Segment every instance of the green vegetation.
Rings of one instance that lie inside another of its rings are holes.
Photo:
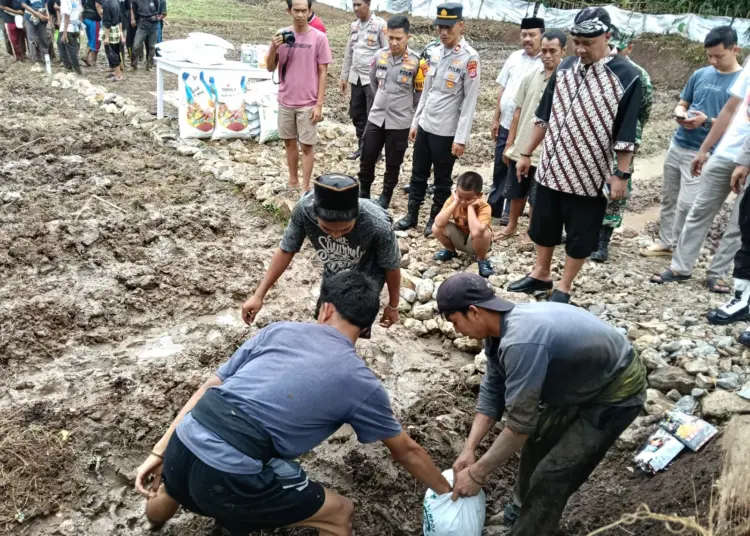
[[[210,0],[173,0],[168,4],[169,12],[169,18],[180,18],[229,21],[241,21],[247,19],[248,15],[248,5],[229,0],[222,0],[218,1]]]

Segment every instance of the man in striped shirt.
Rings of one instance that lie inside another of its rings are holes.
[[[540,164],[535,178],[539,184],[529,234],[538,249],[536,263],[530,274],[508,286],[509,291],[529,293],[553,288],[550,268],[555,246],[560,244],[563,226],[567,233],[565,270],[549,301],[569,303],[572,283],[588,257],[596,249],[608,198],[616,201],[626,196],[630,165],[634,150],[641,95],[640,71],[624,57],[610,54],[608,42],[612,34],[609,14],[604,8],[590,7],[582,10],[576,17],[572,34],[577,56],[564,60],[548,83],[535,117],[535,129],[527,148],[523,150],[516,166],[518,176],[525,177],[530,167],[530,157],[536,147],[544,140]],[[613,151],[616,155],[617,164],[614,168]]]

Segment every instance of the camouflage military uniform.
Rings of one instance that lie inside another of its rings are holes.
[[[649,118],[653,100],[653,87],[649,75],[645,69],[638,65],[632,62],[641,72],[642,97],[638,121],[636,129],[636,150],[634,155],[638,153],[637,152],[642,140],[642,132]],[[603,223],[603,227],[608,227],[614,229],[618,228],[622,224],[623,216],[627,203],[627,198],[620,200],[608,202]],[[625,48],[634,40],[635,34],[632,29],[627,28],[620,31],[619,41],[611,41],[617,47]],[[634,169],[634,157],[632,157],[630,167],[630,172],[633,173]],[[628,182],[628,191],[630,192],[632,188],[632,178]],[[615,156],[615,171],[617,160]]]

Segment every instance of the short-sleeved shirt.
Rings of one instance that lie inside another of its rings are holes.
[[[295,207],[279,247],[285,252],[294,253],[300,251],[306,237],[310,241],[324,266],[323,278],[351,269],[357,269],[370,277],[382,288],[385,282],[385,272],[399,268],[401,256],[399,246],[387,212],[374,202],[362,199],[359,203],[360,208],[358,218],[351,232],[341,238],[333,238],[320,229],[313,207],[314,195],[311,191],[302,197]]]
[[[110,42],[115,42],[115,36],[118,41],[120,37],[119,32],[119,26],[121,22],[120,0],[104,0],[100,2],[102,6],[103,15],[102,20],[102,28],[110,28]]]
[[[355,84],[366,85],[370,84],[369,72],[372,61],[378,50],[388,46],[386,21],[373,13],[366,22],[359,20],[351,23],[345,53],[340,80]]]
[[[319,81],[318,66],[332,64],[332,56],[328,40],[325,34],[311,26],[306,33],[295,33],[295,44],[291,47],[284,44],[278,49],[278,68],[280,74],[285,65],[285,75],[283,79],[279,76],[280,82],[278,94],[278,100],[280,104],[288,108],[302,108],[316,105],[318,98],[318,85]],[[287,29],[293,31],[293,26]]]
[[[46,9],[46,4],[45,0],[23,0],[22,3],[30,7],[38,12],[44,12]],[[31,13],[25,10],[24,16],[26,20],[31,21]]]
[[[682,100],[690,103],[689,111],[700,111],[709,117],[716,118],[730,97],[730,89],[742,71],[739,70],[733,73],[720,73],[714,66],[707,66],[696,71],[690,78],[680,96]],[[679,125],[672,140],[683,149],[698,151],[711,129],[703,126],[690,130]]]
[[[313,12],[308,21],[309,25],[325,34],[326,32],[326,28],[322,20]]]
[[[543,69],[543,65],[540,53],[533,57],[529,55],[522,49],[514,52],[509,56],[499,74],[496,82],[504,88],[500,103],[501,107],[501,126],[506,129],[510,129],[513,117],[516,107],[516,93],[522,82],[528,75],[538,69]]]
[[[454,209],[452,216],[452,220],[461,231],[467,236],[470,232],[468,217],[468,207],[466,206],[460,205]],[[477,210],[477,217],[480,222],[490,227],[492,211],[491,207],[483,198]],[[452,198],[449,198],[443,206],[444,209],[452,202]]]
[[[14,23],[15,19],[15,15],[2,10],[3,19],[4,23],[10,23],[8,24]],[[0,6],[7,7],[12,9],[16,9],[14,2],[14,0],[0,0]]]
[[[631,364],[633,358],[632,347],[627,338],[605,322],[585,310],[566,304],[542,302],[516,305],[510,312],[502,315],[501,338],[490,338],[485,341],[485,353],[487,357],[487,371],[481,385],[476,412],[498,421],[505,410],[507,425],[517,434],[532,434],[538,420],[540,402],[556,406],[573,406],[587,404],[596,404],[605,388]],[[645,384],[643,392],[616,402],[607,402],[618,406],[641,405],[645,399]]]
[[[505,154],[512,160],[517,161],[521,153],[527,149],[530,140],[534,129],[534,115],[551,75],[548,76],[543,67],[526,76],[517,90],[515,101],[516,108],[521,110],[514,143],[512,146],[508,147]],[[531,159],[531,165],[537,168],[541,152],[541,144],[533,151]]]
[[[81,22],[80,24],[82,8],[81,0],[61,0],[60,9],[61,19],[64,23],[64,15],[69,15],[69,23],[67,29],[69,33],[79,32],[81,28]]]
[[[162,6],[160,0],[132,0],[132,6],[137,18],[151,19],[162,12]]]
[[[409,129],[413,120],[414,110],[414,94],[416,90],[417,76],[420,72],[419,65],[419,56],[408,48],[402,56],[394,57],[390,50],[386,48],[377,52],[370,69],[370,84],[375,94],[368,118],[369,122],[388,130]]]
[[[735,81],[730,90],[731,96],[741,99],[741,103],[724,135],[716,148],[715,155],[733,161],[737,159],[740,154],[741,149],[745,140],[750,133],[750,117],[748,117],[748,111],[750,111],[750,62],[748,62],[743,69]]]
[[[331,326],[307,323],[278,322],[270,325],[242,345],[216,373],[223,383],[217,388],[226,400],[248,416],[257,420],[271,436],[276,450],[284,459],[295,459],[310,451],[334,433],[344,424],[352,425],[360,443],[371,443],[396,437],[403,430],[393,415],[387,392],[362,359],[357,356],[354,345],[346,336]],[[185,446],[206,464],[218,470],[235,474],[257,474],[263,469],[260,462],[241,453],[201,425],[188,413],[177,426],[176,433]]]

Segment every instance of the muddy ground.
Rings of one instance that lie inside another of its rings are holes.
[[[160,144],[123,118],[89,107],[75,91],[51,88],[42,74],[30,72],[30,65],[14,65],[0,52],[0,200],[0,533],[133,536],[145,533],[141,501],[132,489],[134,470],[196,387],[259,327],[248,328],[239,320],[238,309],[260,279],[283,229],[277,215],[265,211],[244,188],[206,176],[197,161]],[[600,303],[628,304],[612,322],[625,329],[646,320],[698,315],[720,301],[700,290],[700,278],[679,287],[694,298],[677,302],[673,288],[649,286],[648,275],[668,261],[640,259],[635,253],[648,223],[656,218],[662,158],[674,125],[669,118],[685,68],[680,57],[674,56],[675,69],[659,69],[659,63],[645,66],[659,75],[659,86],[639,165],[635,193],[624,231],[615,237],[612,263],[585,268],[577,300],[585,308]],[[457,372],[475,356],[459,352],[441,334],[419,339],[400,325],[386,331],[376,326],[372,340],[358,343],[359,352],[386,385],[405,428],[445,467],[450,467],[470,426],[478,384]],[[632,449],[614,450],[569,505],[559,533],[566,536],[583,535],[646,503],[656,512],[707,516],[714,476],[721,468],[721,449],[716,444],[697,455],[685,455],[665,473],[652,478],[633,472]],[[420,535],[422,487],[390,462],[382,446],[360,446],[344,429],[304,460],[311,476],[356,500],[356,535]],[[488,134],[495,90],[493,82],[501,61],[512,51],[508,26],[478,21],[469,34],[488,66],[469,151],[460,166],[490,173],[493,148]],[[316,298],[318,263],[306,248],[269,296],[259,319],[260,326],[276,320],[309,320]],[[233,21],[173,17],[165,35],[173,39],[195,30],[210,31],[237,43],[267,40],[270,31],[287,23],[282,9],[275,3],[234,6],[247,18]],[[335,60],[328,86],[339,76],[343,38],[351,15],[320,5],[316,9],[329,27]],[[107,88],[152,109],[153,73],[139,72]],[[499,513],[514,484],[514,461],[494,475],[488,487],[488,514]],[[504,281],[533,259],[511,243],[497,246],[494,259]],[[163,530],[163,534],[197,536],[221,533],[211,522],[183,513]],[[327,121],[346,123],[346,99],[331,89],[327,102]],[[327,156],[338,171],[356,173],[356,165],[340,160],[355,144],[352,136]],[[407,240],[413,259],[427,264],[435,246],[414,234]],[[248,142],[248,151],[268,156],[263,162],[283,175],[281,147],[260,148]],[[84,73],[92,82],[102,85],[106,72],[102,57],[98,66]],[[665,534],[664,527],[655,525],[633,528],[639,535]],[[405,197],[395,199],[394,217],[404,208]],[[425,43],[430,36],[422,32],[415,40]],[[411,167],[407,159],[401,181]]]

